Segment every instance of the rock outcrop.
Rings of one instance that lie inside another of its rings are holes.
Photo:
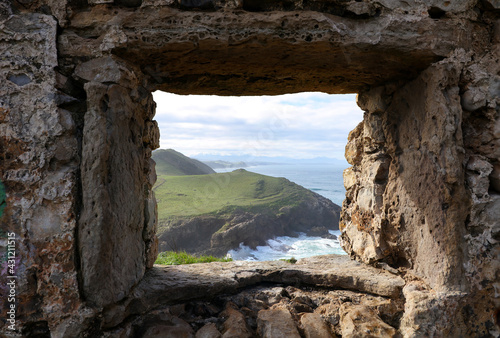
[[[446,332],[450,336],[464,334],[475,336],[490,332],[496,324],[499,305],[497,294],[499,274],[500,191],[496,189],[494,167],[498,162],[500,104],[499,97],[500,70],[498,63],[500,45],[494,45],[492,51],[481,55],[478,62],[471,64],[472,53],[459,50],[448,58],[431,66],[414,80],[399,86],[392,84],[359,93],[358,103],[366,112],[364,121],[350,134],[345,156],[353,166],[344,173],[347,192],[340,224],[344,249],[352,256],[366,263],[385,262],[395,268],[401,268],[422,279],[440,296],[412,291],[410,299],[419,298],[419,302],[437,302],[437,312],[421,311],[428,315],[418,318],[420,311],[415,311],[415,315],[422,324],[412,322],[410,332],[420,335],[431,335],[436,332]],[[480,323],[472,324],[471,318],[479,319]],[[446,310],[447,316],[436,315]],[[467,314],[462,310],[467,303]],[[434,322],[432,327],[425,322]]]
[[[359,335],[368,325],[381,334],[408,336],[499,336],[500,194],[499,190],[500,108],[499,101],[500,5],[492,0],[437,1],[433,0],[300,1],[210,0],[27,0],[0,2],[0,94],[0,177],[6,189],[6,206],[1,220],[2,252],[13,252],[6,236],[14,233],[16,258],[11,270],[4,269],[0,281],[2,309],[15,307],[13,318],[1,315],[0,335],[53,337],[155,335],[167,329],[193,336],[204,324],[183,315],[205,313],[207,318],[220,318],[222,307],[216,299],[203,303],[191,300],[169,305],[156,303],[155,287],[176,288],[183,283],[151,268],[156,254],[156,203],[151,189],[156,179],[151,153],[159,139],[151,92],[159,89],[184,94],[243,95],[276,94],[319,90],[331,93],[359,92],[358,103],[366,112],[364,120],[351,134],[345,155],[353,166],[344,173],[347,192],[342,213],[343,246],[353,259],[404,275],[403,297],[394,294],[377,296],[378,305],[367,305],[357,296],[338,291],[324,303],[292,301],[292,289],[281,303],[248,299],[247,303],[237,303],[238,294],[222,300],[244,316],[249,330],[258,330],[258,312],[275,306],[291,315],[299,333],[306,334],[307,319],[299,319],[301,313],[318,313],[333,333]],[[363,280],[362,286],[375,288],[375,280],[361,278],[362,271],[354,269],[343,279],[345,287]],[[14,302],[7,298],[7,280],[16,279]],[[206,295],[211,286],[197,284],[196,295]],[[325,286],[334,288],[335,278],[325,278]],[[298,280],[291,271],[283,274],[289,281]],[[225,331],[224,324],[215,321],[217,332]],[[335,259],[322,265],[327,270],[334,267]],[[243,278],[256,275],[247,272],[230,278]],[[267,292],[275,299],[285,291]],[[141,293],[148,296],[146,304],[138,300]]]

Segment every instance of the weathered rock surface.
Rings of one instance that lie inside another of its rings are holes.
[[[372,308],[366,306],[360,305],[343,304],[340,309],[340,318],[342,330],[342,336],[351,337],[396,337],[396,329],[385,323]]]
[[[471,63],[471,53],[459,50],[449,58],[431,66],[416,79],[401,86],[389,85],[372,89],[359,95],[358,103],[366,112],[364,121],[351,133],[345,155],[353,166],[344,173],[347,192],[340,224],[343,231],[341,243],[349,254],[366,263],[383,261],[395,268],[407,269],[424,280],[433,291],[414,291],[408,304],[416,303],[404,315],[414,314],[415,318],[406,318],[402,330],[407,335],[431,335],[435,332],[446,332],[451,336],[467,332],[470,336],[496,332],[494,317],[500,303],[497,291],[500,219],[498,212],[499,194],[495,187],[494,167],[498,164],[499,134],[495,133],[500,116],[497,83],[500,83],[498,60],[498,46],[494,45],[492,52],[482,55],[479,62]],[[470,320],[472,315],[482,323],[472,328]],[[467,314],[460,310],[465,303],[469,304]]]
[[[226,318],[224,322],[224,327],[222,337],[225,338],[248,338],[252,336],[251,332],[248,327],[246,322],[245,317],[241,312],[233,308],[232,304],[228,304],[225,311],[223,312],[222,316]]]
[[[150,94],[136,92],[139,84],[132,67],[110,57],[90,61],[76,69],[76,75],[88,81],[84,87],[87,94],[87,107],[88,111],[85,115],[83,132],[81,177],[82,183],[82,207],[78,232],[80,256],[82,267],[83,290],[85,298],[99,306],[104,306],[121,300],[142,277],[146,268],[152,266],[157,252],[155,245],[156,220],[155,209],[148,208],[148,199],[154,201],[152,190],[152,182],[148,182],[147,175],[152,169],[148,160],[152,149],[158,144],[157,133],[150,135],[147,125],[153,118],[155,105]],[[125,198],[130,193],[141,198],[140,202]],[[120,208],[124,212],[116,213]],[[115,270],[113,266],[122,266]]]
[[[196,332],[195,338],[220,338],[221,334],[214,323],[207,323],[200,329]]]
[[[271,337],[282,338],[288,337],[293,338],[300,338],[300,335],[296,327],[292,317],[289,311],[285,309],[270,309],[268,310],[263,310],[259,311],[257,321],[257,331],[260,337],[271,338]]]
[[[237,304],[252,332],[257,332],[257,312],[275,306],[288,310],[298,328],[300,313],[319,312],[333,333],[354,332],[368,323],[356,323],[355,308],[344,304],[374,306],[380,319],[405,337],[441,334],[452,336],[499,336],[500,195],[498,186],[500,149],[499,74],[500,15],[497,1],[374,0],[360,1],[222,1],[95,0],[87,1],[27,0],[0,2],[0,78],[0,177],[6,188],[7,203],[1,223],[2,234],[12,232],[16,234],[17,318],[14,332],[9,331],[2,315],[1,335],[74,337],[85,336],[142,336],[167,327],[191,336],[211,318],[221,332],[223,306],[214,300],[182,312],[188,301],[153,311],[159,301],[180,302],[184,282],[197,288],[183,290],[198,299],[218,290],[238,291],[238,280],[253,286],[254,280],[285,284],[300,283],[358,290],[387,297],[375,305],[355,292],[332,290],[336,296],[288,295],[266,290],[271,303],[242,295],[254,309]],[[150,91],[160,89],[187,94],[275,94],[319,90],[331,93],[360,92],[358,103],[366,112],[364,122],[351,134],[346,155],[353,167],[346,171],[347,194],[342,217],[344,247],[353,258],[401,272],[410,283],[404,289],[405,300],[399,298],[402,282],[393,285],[351,262],[349,275],[329,267],[326,274],[305,269],[285,270],[275,265],[262,274],[242,269],[232,274],[218,267],[219,277],[208,274],[197,275],[204,283],[194,283],[193,268],[149,269],[156,255],[156,205],[151,189],[156,177],[149,157],[159,141]],[[5,307],[5,275],[1,276],[1,298]],[[365,319],[376,320],[387,334],[393,332],[373,315]],[[204,320],[200,323],[188,316],[197,313]],[[362,298],[371,304],[355,303]]]
[[[29,322],[42,334],[54,329],[55,324],[70,319],[77,323],[82,318],[72,314],[81,309],[78,280],[79,268],[75,258],[78,196],[79,143],[76,126],[70,111],[58,107],[58,102],[64,99],[64,94],[57,90],[57,73],[53,70],[58,64],[56,41],[57,23],[53,16],[37,13],[12,14],[9,3],[2,3],[0,14],[0,119],[0,176],[6,190],[6,205],[0,224],[0,252],[2,264],[2,273],[0,277],[0,306],[3,312],[0,318],[0,330],[5,330],[7,326],[5,311],[15,304],[17,323]],[[13,273],[7,273],[7,233],[15,233],[15,264]],[[16,304],[8,301],[9,290],[7,283],[11,275],[16,276]],[[16,324],[16,329],[20,330],[21,326]]]
[[[103,326],[112,327],[120,323],[127,317],[147,310],[151,310],[161,305],[178,303],[189,300],[211,297],[217,294],[234,293],[243,288],[263,283],[277,283],[291,285],[308,285],[353,290],[388,297],[398,298],[401,293],[404,282],[402,278],[380,269],[367,266],[351,260],[347,256],[327,255],[298,260],[296,264],[291,264],[283,261],[263,262],[240,262],[196,264],[177,266],[156,266],[152,269],[148,270],[143,280],[134,289],[129,297],[115,306],[108,307],[103,314]]]
[[[438,63],[422,73],[419,78],[396,90],[392,95],[392,100],[384,103],[384,95],[389,95],[388,89],[377,88],[366,94],[360,94],[358,102],[362,108],[370,112],[365,118],[359,136],[352,135],[350,143],[360,143],[362,150],[356,159],[350,162],[355,165],[351,170],[356,176],[358,184],[351,186],[347,193],[342,221],[344,232],[342,236],[345,250],[366,263],[384,259],[395,267],[412,267],[418,275],[425,277],[432,287],[460,287],[464,285],[462,267],[463,258],[460,246],[450,243],[462,243],[464,234],[455,224],[464,224],[467,214],[463,206],[467,201],[465,193],[465,183],[461,167],[464,160],[460,127],[456,122],[460,120],[461,110],[458,84],[460,68],[467,60],[457,58]],[[412,114],[401,114],[401,108],[409,103],[412,107]],[[417,137],[399,137],[415,132]],[[428,203],[431,199],[440,203]],[[423,92],[416,88],[427,88]],[[431,257],[428,252],[436,252]],[[435,188],[429,189],[430,183]]]
[[[218,338],[222,337],[217,327],[214,323],[208,323],[196,332],[196,338]]]
[[[402,299],[393,299],[350,291],[311,287],[301,289],[281,284],[261,285],[244,289],[236,294],[214,293],[206,296],[204,300],[187,301],[173,305],[160,305],[160,309],[151,312],[118,328],[103,332],[104,337],[114,337],[122,335],[132,336],[156,326],[154,322],[145,322],[140,319],[146,317],[160,318],[158,314],[163,314],[163,318],[169,318],[170,322],[189,323],[193,329],[197,331],[196,336],[221,337],[220,332],[225,332],[223,335],[241,337],[245,336],[260,337],[265,336],[276,337],[299,334],[306,337],[333,337],[350,329],[350,325],[344,326],[340,319],[341,309],[349,307],[362,307],[375,317],[371,323],[369,317],[364,317],[363,327],[367,328],[371,324],[390,330],[391,325],[397,325],[403,310]]]
[[[146,74],[151,76],[151,85],[162,90],[184,94],[214,94],[214,87],[219,95],[259,95],[269,93],[278,94],[302,91],[318,91],[341,93],[355,92],[367,86],[379,85],[390,80],[407,79],[413,77],[432,63],[445,57],[458,46],[470,49],[488,42],[480,32],[474,39],[467,31],[483,31],[468,16],[478,16],[472,11],[473,1],[440,9],[425,1],[414,2],[410,5],[403,1],[369,1],[359,4],[352,1],[275,1],[271,3],[260,1],[235,1],[165,2],[163,6],[157,6],[155,2],[144,1],[141,7],[134,10],[112,6],[95,6],[86,11],[80,11],[72,17],[71,24],[60,36],[62,56],[80,55],[90,57],[110,52],[137,63]],[[433,16],[441,16],[447,13],[455,20],[436,20]],[[463,17],[455,14],[461,12],[468,12]],[[203,63],[203,67],[192,67]]]
[[[333,333],[329,330],[327,325],[319,314],[315,313],[306,313],[301,316],[300,323],[302,329],[306,338],[332,338],[334,337]]]

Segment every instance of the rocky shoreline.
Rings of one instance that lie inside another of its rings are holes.
[[[304,199],[299,205],[283,207],[276,213],[269,212],[265,213],[254,213],[237,210],[231,213],[224,213],[220,215],[205,215],[181,218],[171,222],[159,236],[159,251],[182,250],[192,254],[223,256],[230,250],[237,249],[241,243],[253,249],[260,245],[265,245],[266,241],[275,237],[282,236],[296,237],[301,232],[313,236],[321,236],[326,238],[331,236],[327,230],[338,230],[339,217],[341,208],[329,200],[311,191],[311,197]]]

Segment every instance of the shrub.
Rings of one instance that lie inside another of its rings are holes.
[[[225,258],[219,258],[212,256],[201,256],[197,257],[189,254],[184,251],[174,252],[176,251],[166,251],[159,254],[155,264],[168,265],[177,265],[198,263],[221,262],[227,262],[232,261],[232,258],[227,257]]]

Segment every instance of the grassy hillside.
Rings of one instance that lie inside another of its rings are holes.
[[[163,220],[178,216],[182,217],[209,214],[216,214],[229,213],[238,208],[242,210],[265,213],[269,212],[276,213],[282,206],[294,206],[312,193],[306,189],[284,178],[278,178],[266,176],[240,169],[229,173],[221,173],[208,175],[186,176],[172,176],[160,175],[154,190],[158,204],[160,226]]]
[[[158,175],[182,176],[183,175],[202,175],[216,173],[209,166],[199,161],[190,158],[172,149],[161,149],[153,152],[152,157],[156,164],[156,171]]]
[[[199,263],[222,262],[229,262],[233,260],[230,258],[215,258],[217,257],[203,255],[198,257],[198,256],[191,255],[183,251],[177,252],[171,251],[167,251],[159,254],[155,264],[168,265],[178,265]]]

